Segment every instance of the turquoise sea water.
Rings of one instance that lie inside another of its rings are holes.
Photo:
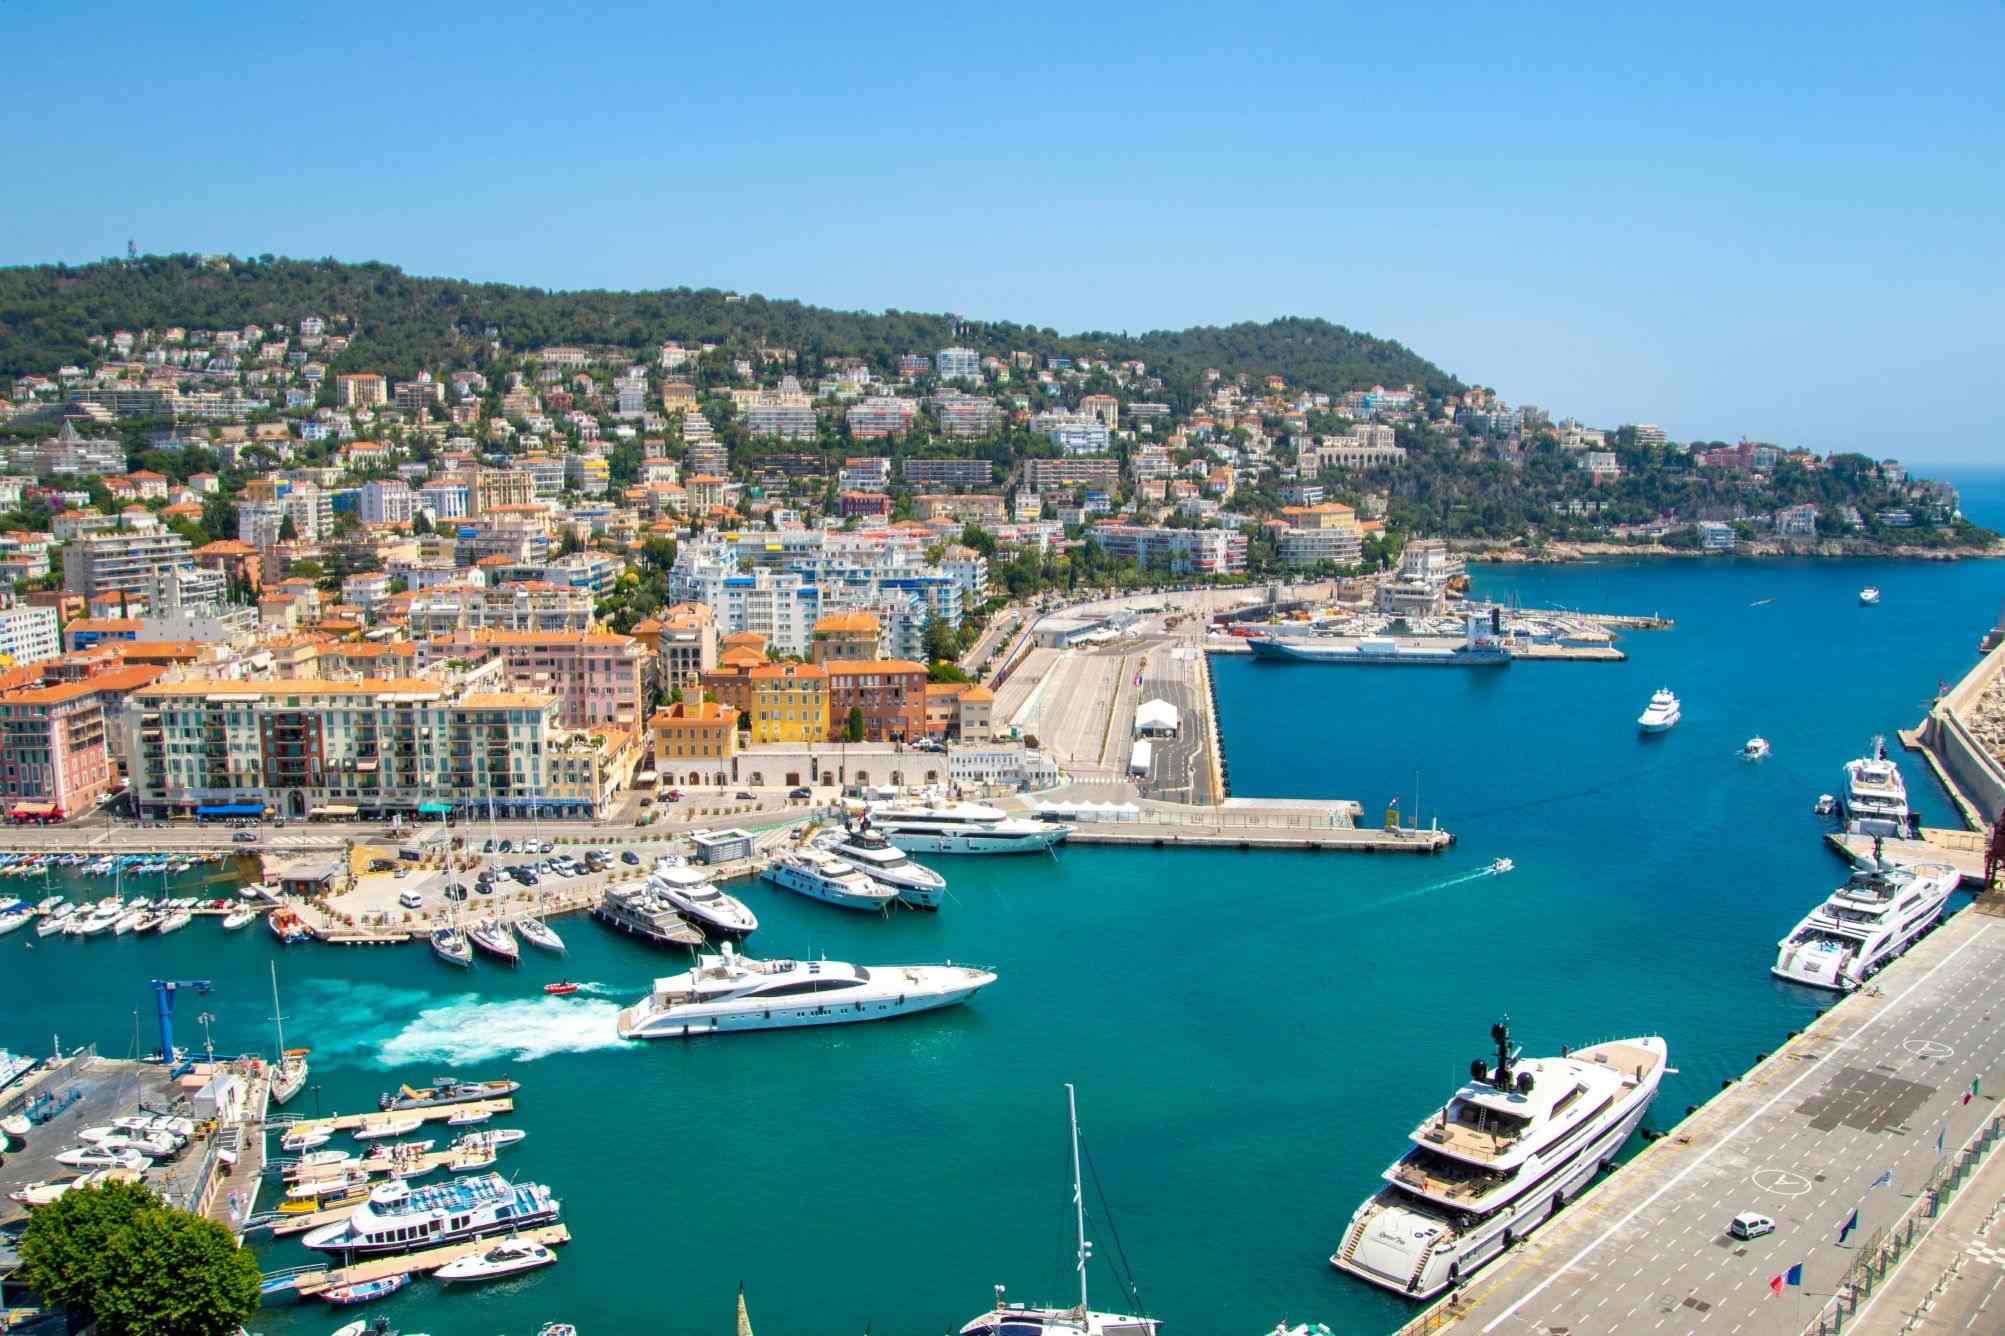
[[[1678,1066],[1649,1122],[1665,1128],[1828,1002],[1766,976],[1776,940],[1841,875],[1808,809],[1871,736],[1916,722],[1938,679],[1959,676],[2005,593],[2005,563],[1658,563],[1478,571],[1477,589],[1547,605],[1666,613],[1677,630],[1628,635],[1626,664],[1521,664],[1497,673],[1343,669],[1214,661],[1235,792],[1358,798],[1375,818],[1391,795],[1454,830],[1461,843],[1438,859],[1069,848],[1055,858],[939,859],[954,897],[941,915],[856,916],[760,885],[739,888],[764,921],[750,950],[887,963],[955,958],[996,965],[1003,979],[967,1008],[902,1022],[635,1047],[611,1038],[614,1010],[678,960],[564,919],[569,959],[449,972],[420,948],[279,948],[259,929],[228,937],[207,921],[166,939],[0,941],[0,1045],[46,1053],[52,1031],[117,1057],[150,1040],[150,977],[213,978],[218,1048],[270,1048],[266,960],[279,959],[291,1042],[313,1045],[316,1086],[294,1108],[357,1111],[382,1090],[444,1070],[517,1076],[527,1087],[509,1124],[531,1132],[501,1168],[555,1186],[576,1239],[554,1269],[485,1289],[447,1293],[427,1281],[372,1309],[433,1336],[521,1333],[563,1318],[587,1335],[726,1332],[741,1280],[763,1336],[936,1336],[984,1308],[997,1281],[1022,1300],[1072,1294],[1069,1183],[1062,1081],[1077,1082],[1089,1150],[1119,1229],[1093,1228],[1099,1258],[1132,1260],[1146,1305],[1179,1334],[1259,1333],[1286,1314],[1360,1332],[1390,1330],[1409,1308],[1327,1269],[1342,1226],[1416,1123],[1453,1088],[1502,1012],[1532,1052],[1617,1034],[1663,1032]],[[306,1306],[263,1313],[251,1326],[272,1336],[328,1333],[354,1312]],[[1633,719],[1660,683],[1683,696],[1684,724],[1665,738],[1639,739]],[[1906,761],[1910,791],[1931,823],[1949,818],[1924,769]],[[1965,491],[1978,519],[2005,520],[2005,486]],[[588,996],[545,999],[540,985],[563,975],[594,984]],[[1734,754],[1757,731],[1776,746],[1759,766]],[[272,1268],[307,1259],[287,1243],[258,1249]],[[1518,862],[1507,877],[1465,879],[1498,855]],[[1094,1271],[1096,1302],[1121,1302],[1105,1269]],[[1875,610],[1855,603],[1869,581],[1887,595]]]

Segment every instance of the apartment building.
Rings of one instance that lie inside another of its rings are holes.
[[[990,460],[976,458],[932,459],[907,458],[902,465],[903,477],[908,484],[915,486],[939,485],[953,487],[986,487],[994,481],[994,465]]]
[[[1091,458],[1074,457],[1061,459],[1030,459],[1023,463],[1023,479],[1025,486],[1033,491],[1080,486],[1112,489],[1119,481],[1119,462],[1111,458]]]
[[[1093,416],[1066,412],[1046,412],[1035,415],[1031,420],[1031,431],[1044,436],[1069,454],[1102,454],[1108,450],[1111,438],[1108,424]]]
[[[962,438],[979,437],[993,431],[1000,416],[995,402],[985,397],[968,395],[957,391],[944,391],[932,397],[930,403],[940,421],[942,434],[949,437]]]
[[[881,439],[902,434],[909,430],[919,407],[914,400],[894,396],[869,396],[847,408],[846,418],[853,438],[861,440]]]
[[[828,737],[830,699],[828,671],[819,665],[788,663],[769,663],[748,670],[751,705],[751,741],[756,744],[795,742],[822,742]]]
[[[929,683],[925,688],[925,735],[936,740],[983,744],[993,739],[994,694],[989,688],[974,683]]]
[[[1221,529],[1186,529],[1109,523],[1096,525],[1086,530],[1085,540],[1100,546],[1116,559],[1132,560],[1144,568],[1159,566],[1174,574],[1227,574],[1245,571],[1247,539],[1240,531]]]
[[[488,587],[452,583],[424,590],[412,598],[408,611],[409,632],[416,639],[450,635],[463,630],[490,629],[527,632],[583,632],[591,627],[593,608],[590,592],[545,582],[510,582]]]
[[[365,524],[409,524],[418,508],[419,500],[406,481],[399,479],[373,479],[361,487],[357,503],[359,516]]]
[[[1312,566],[1326,562],[1346,567],[1357,564],[1362,556],[1362,531],[1352,507],[1334,501],[1304,506],[1284,506],[1281,513],[1285,527],[1277,534],[1277,554],[1283,563],[1293,566]]]
[[[58,630],[58,617],[55,607],[21,605],[0,610],[0,662],[7,666],[30,664],[55,658],[62,652]]]
[[[982,373],[980,355],[975,349],[957,346],[941,349],[937,352],[934,362],[938,377],[943,380],[962,379],[980,380]]]
[[[815,621],[812,638],[811,661],[822,664],[830,660],[873,660],[880,656],[881,622],[875,614],[867,611],[850,610],[826,613]]]
[[[605,632],[573,632],[506,631],[489,627],[433,637],[417,644],[417,666],[421,671],[452,660],[480,661],[494,655],[503,661],[503,677],[511,691],[549,694],[557,700],[559,723],[572,729],[612,723],[636,730],[643,725],[645,649],[634,637]]]
[[[132,790],[140,815],[150,818],[229,816],[266,811],[296,819],[317,815],[379,818],[393,813],[439,815],[456,810],[507,815],[559,810],[559,802],[544,796],[550,779],[546,760],[561,735],[557,700],[548,694],[464,689],[434,680],[415,678],[330,681],[312,679],[248,682],[208,679],[161,682],[131,693],[122,719]]]
[[[647,722],[653,745],[653,764],[664,784],[723,785],[731,781],[732,760],[737,754],[739,710],[714,701],[682,701],[656,712]]]
[[[697,689],[702,673],[717,666],[718,638],[715,618],[708,607],[698,604],[677,604],[634,626],[631,633],[651,652],[654,676],[653,685],[657,694],[664,698],[679,689],[687,691]]]
[[[466,482],[458,480],[442,479],[424,483],[418,490],[418,503],[439,519],[462,518],[470,511],[470,492]]]
[[[529,504],[536,499],[537,483],[531,472],[520,469],[481,469],[474,476],[469,487],[468,514],[482,514],[505,506]],[[561,464],[558,476],[561,489]]]
[[[161,571],[178,567],[189,568],[195,579],[190,599],[220,599],[225,581],[221,573],[197,570],[188,541],[173,532],[158,531],[147,533],[107,533],[79,537],[64,546],[64,590],[93,599],[106,594],[139,594],[151,589]]]
[[[339,374],[335,378],[335,396],[337,406],[346,408],[383,406],[388,403],[388,385],[384,376],[374,373]]]
[[[925,736],[927,670],[923,664],[907,660],[869,659],[829,659],[820,663],[828,678],[829,735],[832,739],[849,738],[848,727],[853,711],[859,717],[861,736],[849,740],[906,742]]]

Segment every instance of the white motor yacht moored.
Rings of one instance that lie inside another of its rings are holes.
[[[1901,867],[1883,860],[1877,839],[1874,854],[1864,859],[1846,882],[1802,919],[1778,945],[1778,955],[1770,972],[1780,979],[1838,991],[1853,991],[1937,924],[1950,897],[1961,883],[1961,873],[1946,863],[1921,863]]]
[[[839,827],[815,840],[816,847],[898,890],[900,902],[918,908],[938,910],[943,900],[947,882],[941,874],[915,861],[903,850],[892,844],[883,833],[872,825],[867,816],[852,826]]]
[[[1035,852],[1051,848],[1072,833],[1072,826],[1012,816],[997,808],[972,803],[908,804],[872,804],[867,814],[892,845],[909,853],[950,853],[954,854]]]
[[[1868,755],[1847,762],[1844,767],[1845,787],[1839,802],[1839,810],[1845,831],[1888,838],[1905,838],[1911,834],[1911,817],[1902,776],[1897,763],[1888,756],[1883,736],[1875,736]]]
[[[845,862],[810,850],[797,850],[781,854],[762,873],[764,878],[782,887],[818,900],[851,909],[881,910],[898,898],[898,889],[876,880]]]
[[[752,910],[736,897],[716,887],[704,869],[689,866],[675,856],[660,859],[649,877],[647,886],[674,907],[680,915],[712,936],[741,938],[756,930],[759,922]]]

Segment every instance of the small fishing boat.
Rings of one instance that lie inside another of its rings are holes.
[[[493,1115],[489,1110],[463,1109],[454,1114],[446,1120],[447,1127],[458,1127],[479,1125],[490,1121]]]
[[[464,1151],[484,1146],[498,1149],[518,1143],[527,1137],[526,1131],[513,1128],[500,1128],[462,1135],[448,1147],[449,1151]]]
[[[284,944],[292,944],[310,940],[314,934],[301,917],[292,910],[282,908],[273,911],[267,918],[267,926],[274,937]]]
[[[578,1330],[575,1325],[567,1323],[548,1323],[539,1329],[537,1336],[578,1336]]]
[[[410,1273],[399,1273],[394,1275],[352,1284],[333,1287],[323,1291],[320,1297],[330,1304],[344,1306],[364,1303],[389,1296],[403,1289],[410,1281]]]
[[[12,1137],[19,1139],[27,1137],[33,1125],[24,1115],[16,1114],[0,1119],[0,1131]]]
[[[1500,857],[1487,866],[1486,872],[1492,875],[1500,875],[1512,871],[1515,866],[1514,861],[1507,857]]]
[[[546,984],[543,991],[547,994],[561,996],[573,994],[579,991],[579,985],[567,980]]]
[[[36,917],[36,910],[24,907],[0,915],[0,936],[5,936],[25,926]]]
[[[327,1144],[332,1140],[333,1133],[325,1130],[309,1129],[308,1130],[287,1132],[281,1139],[281,1149],[288,1152],[309,1152]]]
[[[1866,606],[1877,605],[1881,600],[1881,592],[1876,586],[1866,586],[1859,592],[1858,599],[1860,604]]]
[[[1744,745],[1741,752],[1743,759],[1752,760],[1762,760],[1771,754],[1771,745],[1764,737],[1756,736],[1749,739]]]
[[[1835,814],[1837,802],[1834,795],[1826,793],[1819,796],[1813,808],[1815,814],[1821,816],[1829,816]]]
[[[483,1251],[448,1263],[433,1274],[443,1283],[483,1281],[513,1275],[554,1264],[556,1256],[550,1249],[542,1245],[512,1239]]]

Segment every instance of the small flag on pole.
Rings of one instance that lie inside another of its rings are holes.
[[[1973,1078],[1968,1091],[1963,1096],[1961,1103],[1966,1106],[1980,1091],[1981,1078]]]
[[[1875,1189],[1891,1185],[1892,1181],[1891,1170],[1884,1171],[1871,1183],[1871,1189]]]
[[[1772,1277],[1770,1287],[1773,1293],[1779,1296],[1785,1285],[1799,1287],[1802,1283],[1802,1263],[1797,1263],[1788,1268],[1786,1272]]]
[[[1840,1229],[1838,1242],[1842,1244],[1846,1241],[1851,1233],[1856,1229],[1858,1222],[1858,1211],[1856,1206]]]
[[[1944,1151],[1946,1129],[1946,1122],[1939,1126],[1936,1142],[1936,1147],[1939,1157]]]

